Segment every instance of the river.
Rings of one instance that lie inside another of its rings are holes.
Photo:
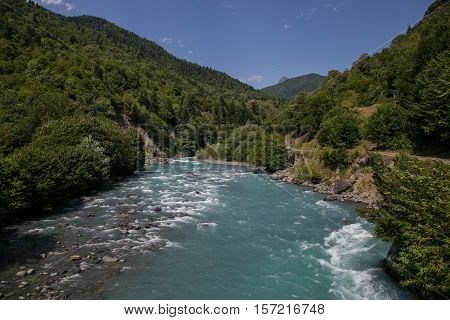
[[[21,263],[35,269],[35,276],[48,277],[54,269],[58,274],[51,285],[43,283],[39,289],[48,298],[162,299],[409,299],[414,297],[410,292],[402,288],[383,271],[380,263],[387,253],[390,245],[372,236],[373,226],[355,213],[356,204],[323,201],[324,195],[312,192],[309,188],[272,180],[266,174],[254,174],[244,167],[209,164],[183,158],[168,165],[149,165],[144,172],[122,181],[82,202],[68,205],[56,215],[22,224],[16,229],[16,252],[21,250],[24,236],[43,238],[57,244],[45,250],[44,254],[28,259],[22,259]],[[67,256],[79,254],[82,260],[68,261]],[[9,262],[16,268],[21,264]]]

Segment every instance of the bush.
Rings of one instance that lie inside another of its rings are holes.
[[[361,132],[357,118],[346,109],[344,108],[333,108],[327,115],[321,125],[318,134],[318,142],[323,146],[329,146],[335,148],[351,148],[355,146],[360,142],[362,137]]]
[[[332,149],[326,150],[322,152],[320,157],[326,167],[335,170],[339,168],[343,169],[348,167],[350,163],[347,153],[345,149],[346,148],[341,148],[337,149]]]
[[[401,150],[406,150],[411,148],[412,144],[409,138],[409,130],[410,125],[409,118],[409,113],[403,108],[389,104],[385,104],[379,108],[377,112],[370,117],[367,124],[367,138],[371,141],[376,143],[380,149]]]
[[[295,179],[302,181],[309,181],[313,183],[319,183],[323,180],[327,179],[331,176],[331,172],[326,168],[321,163],[320,159],[314,157],[310,157],[307,161],[298,162],[290,169],[293,174]]]
[[[142,143],[136,139],[136,130],[124,130],[110,120],[100,118],[84,117],[68,117],[60,120],[51,122],[38,130],[34,138],[33,142],[17,150],[1,161],[0,178],[0,206],[2,210],[0,220],[5,221],[15,220],[28,215],[52,210],[66,200],[85,193],[116,177],[128,175],[143,166],[144,150],[135,151],[142,148]]]

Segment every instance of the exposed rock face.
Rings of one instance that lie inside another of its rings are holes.
[[[352,184],[348,181],[344,179],[339,179],[335,181],[333,187],[333,192],[336,194],[340,194],[346,191],[352,187]]]

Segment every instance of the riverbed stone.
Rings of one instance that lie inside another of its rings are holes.
[[[118,259],[116,258],[111,257],[107,256],[104,256],[102,259],[103,262],[106,263],[114,263],[118,261]]]
[[[344,179],[340,179],[336,180],[333,186],[333,192],[334,194],[338,194],[342,193],[347,190],[351,188],[352,184],[348,181]]]
[[[73,255],[69,257],[69,260],[72,261],[81,260],[81,257],[78,255]]]
[[[59,274],[55,272],[53,273],[51,273],[50,276],[53,277],[57,276]]]
[[[27,275],[29,275],[33,274],[35,270],[33,269],[29,269],[26,271]]]
[[[27,275],[27,271],[25,270],[23,270],[18,272],[17,271],[16,276],[21,277],[23,277]]]
[[[154,209],[154,211],[158,212],[161,211],[162,211],[162,207],[160,206],[156,206]]]
[[[329,195],[323,199],[325,200],[323,201],[336,201],[340,198],[336,195],[335,194],[331,195]]]

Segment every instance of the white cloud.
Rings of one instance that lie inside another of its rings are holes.
[[[243,80],[243,82],[249,83],[260,82],[264,80],[264,76],[260,75],[250,75],[246,77]]]
[[[178,39],[177,44],[179,47],[184,47],[185,46],[183,42],[184,41],[179,40]]]
[[[188,50],[187,53],[191,55],[193,55],[193,51],[192,50]]]
[[[59,6],[60,7],[64,8],[66,11],[70,11],[74,9],[74,5],[63,0],[41,0],[41,2],[42,4]]]
[[[227,3],[225,3],[224,6],[226,9],[232,9],[232,8],[231,4]]]
[[[170,44],[173,43],[173,39],[169,37],[162,37],[158,40],[161,42],[166,44]]]

